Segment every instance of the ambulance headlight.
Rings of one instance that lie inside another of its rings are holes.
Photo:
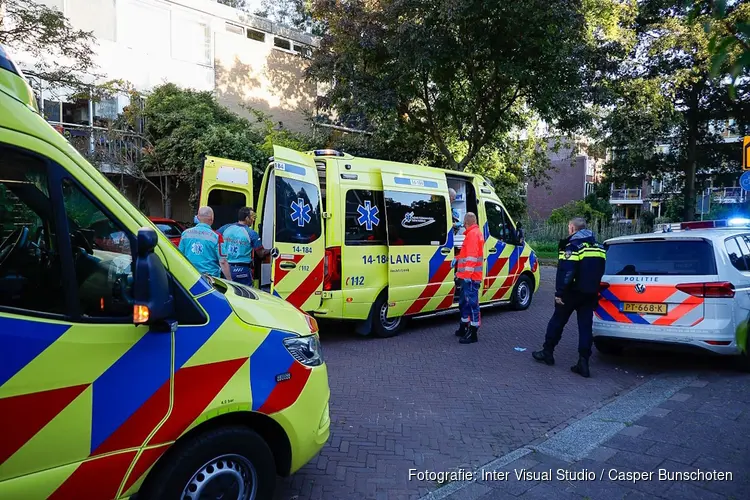
[[[294,337],[288,338],[283,341],[286,348],[296,360],[306,366],[314,367],[322,365],[324,362],[321,344],[317,335],[313,335],[302,337]]]

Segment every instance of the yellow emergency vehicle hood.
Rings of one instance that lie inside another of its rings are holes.
[[[315,323],[311,323],[309,317],[284,300],[264,292],[249,288],[241,284],[215,279],[214,281],[217,287],[226,287],[224,295],[235,313],[243,322],[252,325],[273,325],[278,329],[302,334],[309,333],[317,333],[317,326],[313,327]]]

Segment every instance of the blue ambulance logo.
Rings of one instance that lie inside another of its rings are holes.
[[[370,200],[365,200],[364,205],[358,205],[357,212],[360,216],[357,221],[360,226],[365,226],[367,231],[372,231],[374,226],[378,226],[380,221],[378,216],[379,210],[377,206],[372,206]]]
[[[297,202],[292,202],[291,206],[292,210],[291,219],[298,224],[299,227],[303,227],[312,220],[310,215],[311,207],[309,204],[305,203],[302,198],[298,198]]]

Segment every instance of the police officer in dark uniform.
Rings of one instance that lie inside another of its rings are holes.
[[[576,312],[579,331],[579,362],[571,367],[572,371],[584,377],[590,377],[589,362],[593,340],[592,332],[593,314],[598,301],[600,282],[605,270],[606,253],[602,245],[597,242],[592,232],[586,228],[586,221],[582,218],[575,218],[568,223],[569,237],[560,241],[559,248],[559,259],[556,280],[555,307],[554,313],[548,325],[543,349],[532,353],[534,359],[549,365],[554,365],[554,350],[561,338],[563,330],[573,312]]]

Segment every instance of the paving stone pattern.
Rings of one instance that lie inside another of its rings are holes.
[[[584,459],[574,463],[565,462],[534,451],[499,470],[511,472],[507,481],[479,481],[448,496],[447,500],[542,499],[633,500],[638,499],[699,500],[738,500],[750,498],[750,375],[707,374],[604,443]],[[704,477],[677,479],[667,474],[677,472],[688,473],[697,471],[731,473],[731,479],[708,480]],[[554,480],[517,481],[515,472],[523,469],[535,472],[552,471]],[[594,474],[595,480],[557,480],[558,470]],[[628,481],[619,474],[630,474]]]
[[[617,359],[594,356],[591,363],[592,379],[583,379],[568,370],[576,359],[577,333],[575,320],[571,320],[556,354],[557,366],[549,367],[531,361],[531,351],[541,345],[548,318],[552,311],[554,269],[543,268],[542,286],[529,310],[516,312],[499,308],[483,310],[478,344],[460,346],[453,334],[458,320],[456,315],[414,321],[406,331],[391,340],[358,337],[349,325],[323,326],[321,337],[329,370],[332,424],[330,441],[318,456],[294,476],[279,480],[276,499],[415,499],[437,488],[437,483],[409,480],[409,469],[440,471],[475,468],[526,444],[544,437],[547,432],[595,409],[618,394],[643,382],[649,375],[687,366],[660,358],[625,357]],[[527,348],[526,352],[516,352],[515,347]]]

